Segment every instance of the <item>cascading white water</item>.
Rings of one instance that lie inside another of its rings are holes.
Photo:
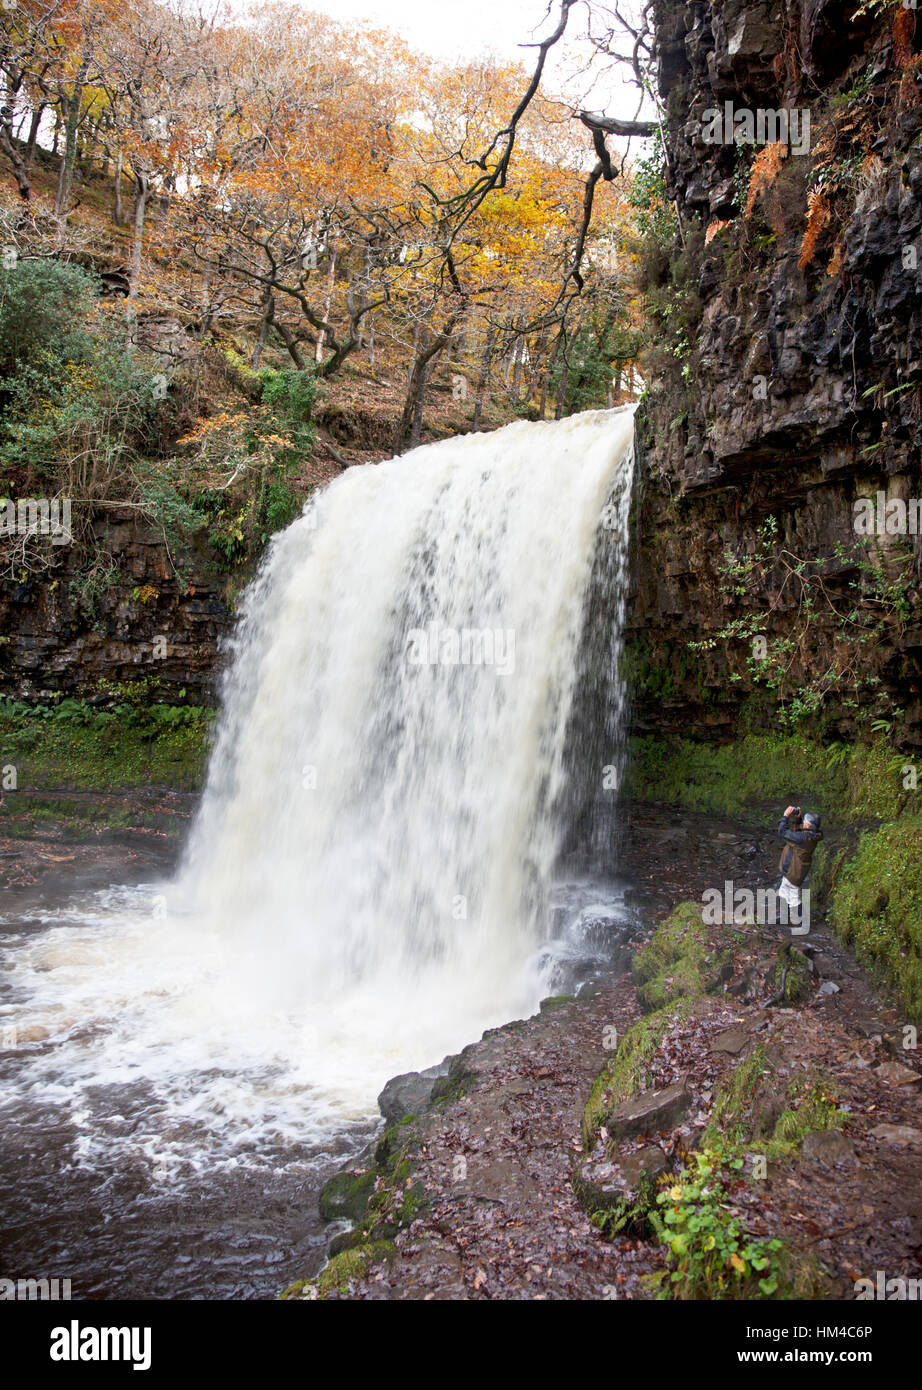
[[[29,1082],[52,1090],[70,1085],[76,1110],[95,1084],[144,1082],[155,1098],[131,1133],[162,1164],[202,1127],[221,1134],[233,1152],[293,1134],[319,1137],[348,1120],[373,1113],[380,1085],[398,1071],[429,1065],[498,1023],[534,1010],[546,989],[538,953],[548,934],[550,890],[566,824],[567,751],[587,599],[603,511],[622,589],[632,471],[633,417],[630,410],[588,413],[554,424],[523,423],[422,448],[385,464],[349,469],[277,539],[244,605],[204,800],[180,877],[154,894],[155,912],[134,893],[103,896],[58,915],[45,934],[20,942],[12,973],[29,1017],[49,1019],[67,1044],[35,1058]]]

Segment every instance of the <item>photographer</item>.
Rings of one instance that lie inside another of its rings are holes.
[[[808,875],[815,848],[822,838],[819,815],[811,813],[801,816],[801,807],[789,806],[779,822],[778,833],[786,842],[779,863],[781,875],[780,896],[788,905],[789,917],[794,934],[802,934],[809,929],[809,919],[805,930],[802,926],[802,888]]]

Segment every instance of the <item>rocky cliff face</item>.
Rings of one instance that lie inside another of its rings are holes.
[[[95,522],[88,549],[110,555],[111,572],[87,581],[86,552],[63,546],[50,551],[54,567],[22,582],[8,575],[0,581],[0,694],[26,699],[42,699],[61,694],[103,699],[112,696],[114,686],[149,679],[154,696],[176,700],[207,704],[213,702],[220,665],[219,642],[232,623],[223,579],[204,549],[194,550],[175,572],[162,536],[140,521],[134,511],[111,510]]]
[[[695,3],[658,0],[656,14],[669,197],[678,216],[673,236],[648,242],[643,256],[647,303],[656,320],[658,345],[648,361],[649,396],[640,416],[644,461],[638,516],[637,584],[631,630],[637,725],[727,737],[737,726],[742,703],[754,695],[757,721],[770,724],[802,687],[819,691],[822,717],[845,737],[862,717],[890,719],[904,742],[922,744],[922,620],[916,596],[922,537],[912,534],[914,510],[891,508],[883,536],[856,537],[854,503],[858,497],[920,499],[922,400],[922,59],[914,9],[870,4],[856,20],[857,0]],[[751,119],[756,143],[733,141]],[[761,652],[756,633],[775,655],[760,669]]]

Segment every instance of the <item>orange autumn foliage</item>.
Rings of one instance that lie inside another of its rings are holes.
[[[768,191],[776,178],[788,153],[788,145],[779,141],[764,145],[754,157],[751,169],[745,213],[747,217],[751,216],[758,198]]]
[[[808,196],[807,215],[807,223],[802,242],[797,266],[802,270],[810,264],[814,257],[821,231],[828,221],[831,214],[829,202],[823,194],[815,190]]]
[[[893,39],[893,59],[895,67],[899,69],[905,69],[913,58],[912,48],[916,19],[914,10],[909,8],[899,8],[894,19],[892,31]]]

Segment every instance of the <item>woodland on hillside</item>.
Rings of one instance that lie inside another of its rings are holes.
[[[341,24],[307,9],[276,5],[224,14],[149,0],[12,0],[0,13],[0,157],[4,176],[0,185],[0,497],[64,496],[73,500],[76,543],[87,542],[86,593],[107,583],[108,557],[91,552],[89,520],[108,507],[134,505],[175,545],[203,526],[226,565],[249,564],[272,531],[291,520],[314,485],[349,462],[342,440],[363,439],[381,456],[431,437],[611,404],[632,387],[640,339],[631,243],[636,218],[628,160],[606,147],[606,134],[647,134],[647,123],[594,120],[543,90],[544,58],[563,33],[573,0],[563,3],[556,31],[518,66],[485,59],[452,68],[413,51],[393,34]],[[36,537],[4,539],[6,577],[25,576],[55,561]],[[595,47],[616,59],[612,26],[596,35]]]

